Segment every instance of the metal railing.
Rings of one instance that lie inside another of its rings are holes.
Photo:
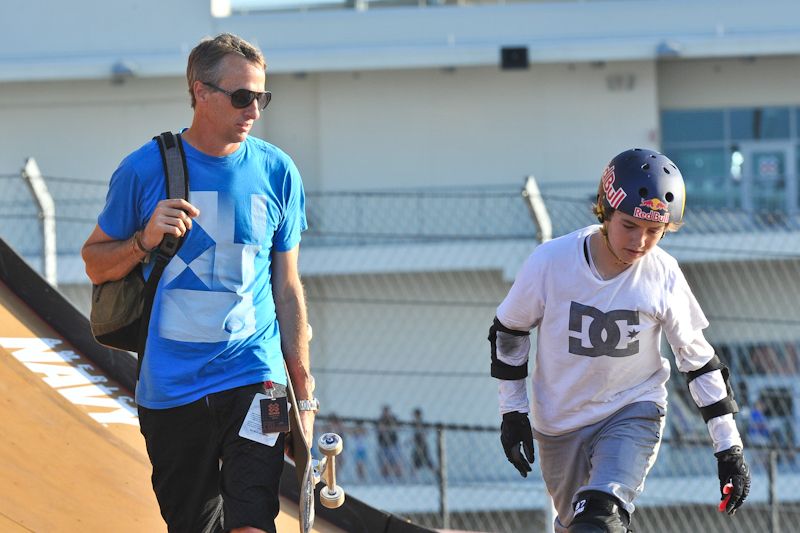
[[[499,427],[466,426],[423,422],[399,421],[389,425],[380,419],[363,419],[320,416],[315,427],[317,434],[332,431],[344,436],[344,450],[340,459],[340,481],[349,493],[374,505],[395,512],[416,523],[432,528],[517,533],[546,530],[544,490],[536,462],[528,480],[523,480],[505,458],[499,440]],[[672,436],[664,439],[659,458],[647,481],[647,503],[638,501],[634,521],[635,531],[669,532],[674,531],[736,531],[786,533],[797,531],[797,517],[800,512],[800,499],[792,492],[800,478],[800,467],[792,456],[800,453],[800,448],[755,445],[746,441],[746,455],[753,472],[753,492],[735,518],[714,510],[714,496],[719,489],[708,492],[707,487],[716,487],[716,461],[709,443],[702,440],[689,441]]]

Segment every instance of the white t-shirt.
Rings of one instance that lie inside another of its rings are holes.
[[[685,372],[701,368],[713,357],[714,351],[701,335],[708,322],[690,289],[676,260],[658,247],[611,280],[602,280],[587,260],[584,244],[589,236],[599,231],[600,226],[594,225],[537,246],[521,269],[507,297],[497,309],[497,317],[502,324],[512,329],[528,331],[538,326],[536,353],[531,377],[533,401],[530,411],[534,428],[547,435],[560,435],[601,421],[628,404],[641,401],[651,401],[666,408],[667,398],[666,382],[670,374],[669,362],[661,356],[660,346],[662,330],[673,349],[679,370]],[[500,381],[501,412],[529,410],[524,380]],[[718,370],[702,382],[712,382],[710,394],[699,402],[706,405],[725,397],[725,387]],[[503,353],[498,349],[498,359],[514,366],[523,365],[529,353]]]

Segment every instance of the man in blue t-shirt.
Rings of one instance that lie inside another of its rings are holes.
[[[247,134],[271,98],[265,91],[265,59],[256,48],[231,33],[202,40],[189,56],[187,76],[194,116],[191,126],[181,133],[190,183],[191,200],[165,199],[164,170],[156,141],[151,141],[125,158],[112,177],[106,204],[82,252],[89,278],[95,285],[123,278],[141,262],[146,277],[153,270],[149,256],[166,234],[184,238],[181,248],[165,269],[156,292],[136,394],[141,428],[153,468],[153,486],[169,531],[275,532],[274,520],[279,511],[279,481],[283,466],[284,434],[249,436],[244,423],[247,412],[265,397],[279,401],[286,397],[285,359],[299,400],[312,400],[304,294],[297,268],[300,234],[306,227],[303,186],[297,168],[285,152]],[[300,414],[306,439],[311,443],[316,402],[308,401]]]

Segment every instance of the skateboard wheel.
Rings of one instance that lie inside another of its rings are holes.
[[[320,489],[320,501],[324,507],[332,509],[340,507],[344,503],[345,497],[344,491],[341,487],[337,486],[332,490],[327,486]]]
[[[338,434],[332,433],[325,433],[318,439],[318,446],[321,453],[326,456],[335,456],[342,452],[343,448],[343,443],[342,439]]]
[[[312,326],[309,324],[307,324],[307,333],[308,341],[310,341],[313,337],[313,333]]]

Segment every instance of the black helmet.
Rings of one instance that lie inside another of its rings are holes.
[[[685,204],[685,186],[681,173],[675,164],[665,156],[655,151],[643,149],[631,149],[617,155],[609,163],[602,177],[598,190],[598,217],[603,223],[605,210],[612,208],[634,217],[646,220],[665,223],[676,223],[681,221]]]

